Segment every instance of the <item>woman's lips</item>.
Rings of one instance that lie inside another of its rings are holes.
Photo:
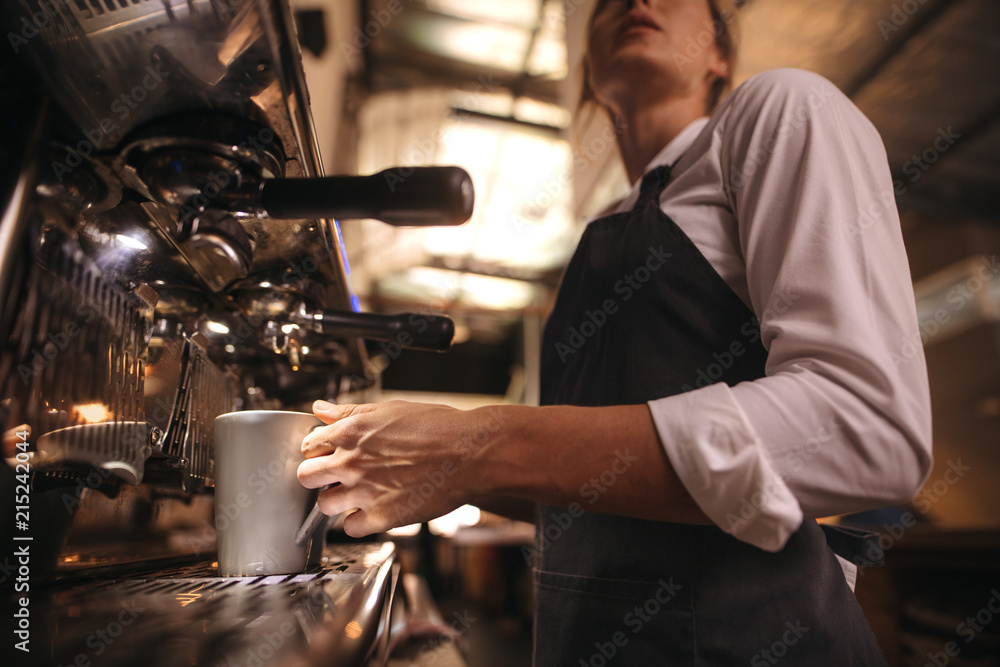
[[[642,12],[633,11],[625,17],[619,30],[619,35],[624,36],[643,34],[653,31],[660,31],[659,27],[652,17]]]

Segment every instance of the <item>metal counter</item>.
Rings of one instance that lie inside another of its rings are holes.
[[[17,607],[16,596],[30,595],[30,653],[15,650],[9,637],[2,653],[12,657],[15,665],[73,665],[81,667],[178,667],[185,665],[230,667],[382,665],[387,656],[389,615],[394,579],[395,548],[390,542],[327,546],[321,565],[302,574],[233,578],[218,578],[215,563],[205,560],[143,569],[113,566],[81,575],[61,575],[43,583],[32,581],[30,591],[4,597],[2,614],[9,619]]]

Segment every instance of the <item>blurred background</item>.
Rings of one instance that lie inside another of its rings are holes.
[[[560,276],[586,220],[629,190],[610,127],[600,114],[576,114],[584,29],[593,4],[590,0],[294,0],[315,122],[327,174],[371,173],[393,165],[457,164],[472,174],[477,194],[476,216],[462,228],[401,230],[368,220],[342,223],[352,288],[367,311],[431,310],[448,312],[457,322],[456,344],[445,356],[370,344],[374,364],[383,369],[380,383],[358,399],[411,398],[467,407],[493,402],[538,403],[538,340]],[[923,665],[942,655],[953,665],[999,665],[1000,626],[988,604],[997,594],[1000,541],[1000,266],[995,262],[1000,242],[1000,6],[990,0],[750,0],[738,11],[742,41],[735,85],[756,73],[776,67],[800,67],[826,76],[855,102],[880,130],[893,174],[921,320],[922,341],[929,363],[934,406],[936,468],[924,490],[911,505],[851,519],[882,531],[888,566],[863,571],[857,592],[891,664]],[[411,547],[411,567],[424,570],[443,609],[484,619],[466,627],[471,665],[530,664],[530,578],[520,547],[531,540],[531,528],[466,508],[446,521],[402,531],[395,537]],[[961,624],[978,615],[977,629],[968,640]]]

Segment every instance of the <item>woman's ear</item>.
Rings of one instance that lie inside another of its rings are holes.
[[[728,61],[716,51],[713,55],[710,64],[709,62],[708,72],[713,80],[730,80],[731,74]]]

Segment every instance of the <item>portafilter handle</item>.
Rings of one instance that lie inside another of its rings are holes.
[[[252,186],[255,190],[249,194],[255,212],[277,219],[324,218],[351,219],[374,218],[395,226],[456,226],[467,222],[472,216],[474,205],[474,187],[470,176],[463,168],[451,166],[397,167],[366,176],[338,176],[307,178],[284,178],[266,179]]]
[[[342,311],[308,311],[303,307],[293,317],[295,323],[321,333],[347,337],[355,337],[398,344],[400,348],[416,349],[443,352],[449,349],[453,341],[455,329],[453,321],[445,315],[428,315],[417,313],[383,314]]]

